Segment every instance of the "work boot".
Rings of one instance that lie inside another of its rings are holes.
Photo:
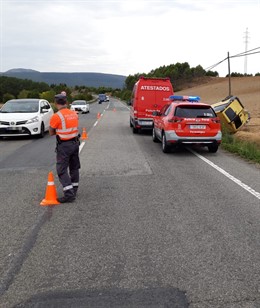
[[[78,187],[73,187],[74,195],[76,198]]]
[[[75,199],[75,196],[65,196],[57,198],[58,202],[63,203],[69,203],[75,201],[76,197]]]

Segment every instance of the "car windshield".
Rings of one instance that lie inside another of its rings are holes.
[[[73,102],[72,105],[86,105],[86,102]]]
[[[203,106],[194,108],[193,106],[184,106],[182,107],[177,107],[176,109],[175,116],[187,118],[209,118],[216,117],[215,113],[211,107],[207,107]]]
[[[39,108],[39,104],[38,101],[25,101],[19,102],[13,101],[9,101],[5,103],[1,110],[2,113],[33,113],[38,112]]]

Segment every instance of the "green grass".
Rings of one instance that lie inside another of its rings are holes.
[[[260,164],[260,149],[259,145],[256,144],[251,142],[239,140],[236,136],[229,133],[224,130],[222,130],[223,135],[222,138],[221,148],[222,148],[232,153],[234,153],[250,161],[255,162]]]

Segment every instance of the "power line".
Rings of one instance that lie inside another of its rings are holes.
[[[206,70],[210,70],[217,66],[223,62],[228,59],[227,56],[226,58],[213,65],[212,65],[205,69]]]
[[[260,53],[260,51],[252,52],[259,49],[260,49],[260,47],[256,47],[256,48],[246,51],[240,53],[232,56],[229,56],[229,58],[233,58],[238,57],[250,55]],[[226,57],[226,58],[206,68],[205,67],[205,71],[208,71],[214,68],[228,59],[228,57]]]
[[[260,53],[260,51],[256,52],[255,52],[244,54],[239,55],[235,56],[231,56],[230,58],[232,58],[244,56],[255,54]]]
[[[230,57],[231,59],[231,57],[235,57],[241,55],[245,55],[243,54],[248,53],[255,50],[260,49],[260,47],[259,47],[252,49],[238,54]]]

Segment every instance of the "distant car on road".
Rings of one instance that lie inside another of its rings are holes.
[[[90,104],[86,102],[88,101],[82,100],[76,100],[72,102],[70,109],[76,111],[84,113],[89,113],[90,111]]]
[[[8,101],[4,104],[0,110],[0,137],[17,136],[27,136],[36,135],[41,138],[44,137],[45,132],[48,131],[50,119],[54,112],[51,106],[47,100],[41,99],[13,99]]]
[[[107,98],[108,97],[104,94],[99,94],[98,97],[98,103],[101,104],[102,102],[106,102]]]
[[[110,99],[108,95],[106,97],[106,101],[110,101]]]
[[[221,142],[222,137],[220,120],[217,116],[213,108],[208,104],[201,103],[199,102],[200,98],[195,96],[174,96],[170,96],[171,103],[165,105],[160,112],[156,111],[154,113],[154,124],[152,137],[154,142],[162,141],[162,151],[166,153],[170,151],[170,149],[181,145],[199,145],[208,147],[209,152],[216,153]]]

